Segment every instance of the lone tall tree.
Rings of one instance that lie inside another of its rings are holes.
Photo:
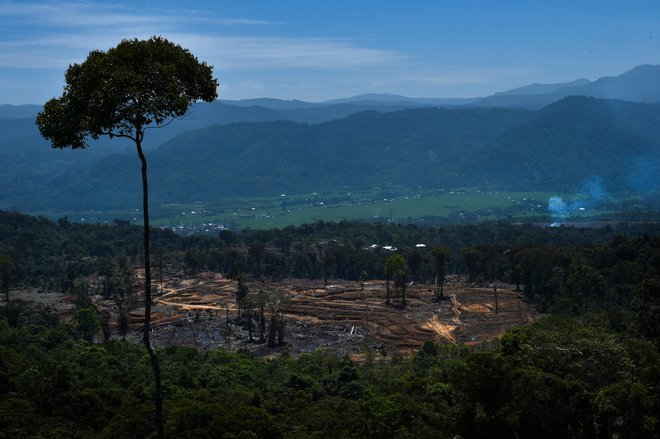
[[[14,267],[13,259],[8,255],[4,254],[0,254],[0,291],[4,292],[7,302],[9,302],[9,294],[11,279],[11,273]]]
[[[151,289],[147,162],[141,146],[147,130],[163,126],[186,113],[190,105],[197,101],[213,101],[217,96],[217,82],[212,75],[212,67],[199,60],[187,50],[161,37],[153,37],[147,40],[125,40],[107,51],[92,51],[83,63],[70,65],[65,75],[65,84],[62,96],[48,101],[36,121],[42,135],[51,142],[54,148],[85,148],[90,137],[95,140],[102,136],[127,138],[134,141],[142,166],[145,280],[145,309],[143,341],[149,354],[154,374],[156,417],[158,437],[164,437],[163,424],[162,395],[159,360],[150,341]]]
[[[387,258],[384,267],[384,271],[386,279],[386,304],[390,304],[390,280],[395,279],[395,286],[401,288],[402,286],[401,282],[405,282],[406,270],[407,261],[404,256],[399,253],[394,253]],[[403,296],[402,305],[405,305],[405,290],[402,290]],[[402,288],[406,288],[404,284]]]
[[[446,274],[447,264],[447,260],[450,254],[450,250],[446,248],[437,247],[432,250],[433,265],[436,272],[437,278],[437,294],[436,299],[440,300],[444,299],[444,285]]]

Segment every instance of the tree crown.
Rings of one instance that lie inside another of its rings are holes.
[[[153,37],[147,40],[125,40],[107,51],[92,51],[83,63],[70,65],[65,75],[65,84],[62,96],[48,101],[37,117],[37,124],[43,136],[51,141],[53,148],[83,148],[87,146],[87,137],[97,139],[102,135],[127,137],[140,142],[146,128],[160,126],[174,118],[183,116],[191,104],[197,101],[211,101],[217,98],[217,80],[212,77],[212,67],[199,60],[186,49],[161,37]]]
[[[386,275],[397,275],[401,272],[405,271],[405,266],[406,268],[407,261],[404,256],[399,253],[394,253],[388,257],[385,263],[384,270]]]

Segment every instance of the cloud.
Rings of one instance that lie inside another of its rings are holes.
[[[376,65],[400,60],[404,57],[396,52],[358,47],[346,41],[330,39],[273,38],[205,36],[190,34],[162,33],[165,37],[191,50],[195,55],[211,64],[220,66],[224,69],[264,69],[289,67],[304,68],[346,68]],[[0,66],[19,68],[65,68],[69,63],[82,61],[91,50],[100,49],[105,50],[115,45],[129,33],[119,31],[111,33],[93,33],[64,34],[53,36],[0,42],[0,51],[4,54],[0,59]],[[131,35],[131,38],[148,38],[152,33],[142,31],[141,35]]]
[[[0,18],[8,18],[16,23],[20,22],[34,25],[51,26],[59,28],[66,27],[133,26],[168,26],[172,28],[178,27],[182,24],[201,23],[230,26],[246,26],[277,24],[262,20],[246,18],[221,17],[210,11],[187,9],[168,10],[150,14],[130,9],[125,5],[114,3],[88,2],[52,2],[0,2]]]
[[[346,68],[379,64],[400,60],[402,56],[396,52],[360,47],[352,41],[339,38],[297,38],[227,35],[229,26],[234,34],[246,26],[283,24],[248,18],[234,18],[220,17],[212,12],[189,9],[165,10],[153,14],[138,12],[123,5],[93,2],[5,2],[0,1],[0,25],[6,29],[0,36],[0,67],[43,69],[64,69],[69,63],[83,61],[90,50],[111,48],[124,38],[147,38],[153,35],[161,35],[189,49],[200,58],[226,69],[319,68]]]
[[[358,47],[348,41],[337,39],[321,39],[258,37],[233,37],[170,33],[163,32],[161,35],[187,48],[201,59],[225,69],[252,69],[256,70],[278,68],[345,68],[369,66],[402,60],[403,56],[395,52]],[[91,50],[99,49],[105,50],[115,45],[129,34],[131,38],[147,38],[155,33],[146,31],[134,36],[129,29],[119,29],[111,32],[75,33],[61,34],[42,37],[20,39],[11,41],[0,41],[0,51],[3,55],[0,59],[0,67],[29,68],[64,68],[73,62],[81,62]]]
[[[3,55],[0,59],[0,67],[11,68],[46,69],[64,69],[71,63],[83,61],[91,50],[98,49],[105,49],[117,44],[121,39],[114,35],[70,33],[68,34],[57,34],[30,38],[16,39],[9,41],[0,41],[0,51]]]
[[[246,18],[235,18],[221,17],[211,12],[205,10],[189,9],[175,9],[166,11],[168,16],[176,17],[177,22],[184,21],[190,23],[200,23],[213,25],[234,26],[262,26],[283,25],[283,22],[274,22],[265,20]]]
[[[164,18],[156,15],[152,16],[130,13],[119,5],[85,2],[2,2],[0,6],[0,18],[9,19],[15,24],[26,24],[34,26],[48,26],[59,28],[75,26],[80,27],[88,27],[126,25],[142,25],[162,22]]]
[[[285,67],[308,68],[346,68],[368,66],[392,62],[403,59],[402,55],[392,51],[365,48],[356,46],[350,40],[325,38],[298,38],[202,36],[201,35],[174,35],[174,39],[197,53],[212,64],[216,64],[225,69],[264,69]]]

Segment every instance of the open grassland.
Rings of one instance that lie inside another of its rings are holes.
[[[306,196],[284,196],[268,199],[238,199],[227,202],[224,208],[199,203],[186,205],[170,205],[162,207],[163,212],[154,223],[160,226],[192,225],[214,227],[221,225],[226,227],[259,229],[278,228],[318,221],[365,220],[421,221],[425,218],[444,218],[457,221],[462,219],[479,220],[547,214],[547,200],[555,193],[535,192],[512,192],[465,190],[458,190],[423,194],[388,196],[373,194],[338,194],[328,195],[314,194]]]
[[[152,225],[159,227],[171,227],[180,234],[215,233],[224,228],[236,230],[281,228],[323,221],[351,220],[425,224],[429,225],[467,223],[502,219],[525,222],[554,223],[582,223],[616,221],[657,221],[660,217],[660,197],[643,197],[633,194],[607,195],[596,199],[584,194],[569,194],[533,191],[522,192],[506,191],[486,191],[475,189],[445,190],[421,190],[414,192],[382,188],[365,191],[302,194],[296,195],[286,194],[270,197],[249,197],[228,199],[215,202],[202,201],[183,204],[155,204],[152,208]],[[35,214],[57,219],[65,215],[73,222],[109,223],[118,218],[137,224],[141,223],[139,210],[113,210],[109,211],[39,212]],[[566,210],[550,212],[550,198],[562,200],[560,204]]]

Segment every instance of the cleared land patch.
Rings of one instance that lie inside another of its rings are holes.
[[[496,338],[514,326],[530,324],[540,316],[519,294],[509,288],[498,287],[496,311],[494,289],[465,286],[463,278],[451,276],[445,290],[445,300],[436,301],[434,285],[413,284],[406,290],[406,306],[401,306],[399,297],[394,294],[390,305],[385,304],[385,281],[367,281],[362,285],[358,282],[335,280],[325,287],[322,280],[287,279],[279,282],[251,284],[250,289],[281,289],[289,295],[291,301],[282,309],[286,322],[284,345],[269,350],[265,344],[251,343],[246,329],[236,323],[237,309],[235,299],[238,283],[215,273],[206,272],[191,280],[181,274],[168,276],[155,300],[152,319],[154,343],[158,346],[182,345],[204,349],[220,347],[248,349],[262,355],[285,351],[293,353],[306,352],[321,348],[337,353],[358,356],[368,350],[375,350],[383,355],[408,352],[419,347],[426,340],[455,344],[472,344]],[[54,306],[70,318],[73,312],[72,298],[61,293],[13,291],[12,297],[39,301],[52,306],[58,302],[66,306]],[[94,296],[93,300],[98,309],[108,315],[114,337],[118,334],[118,307],[115,300]],[[129,313],[129,339],[139,343],[144,309],[136,308]]]

